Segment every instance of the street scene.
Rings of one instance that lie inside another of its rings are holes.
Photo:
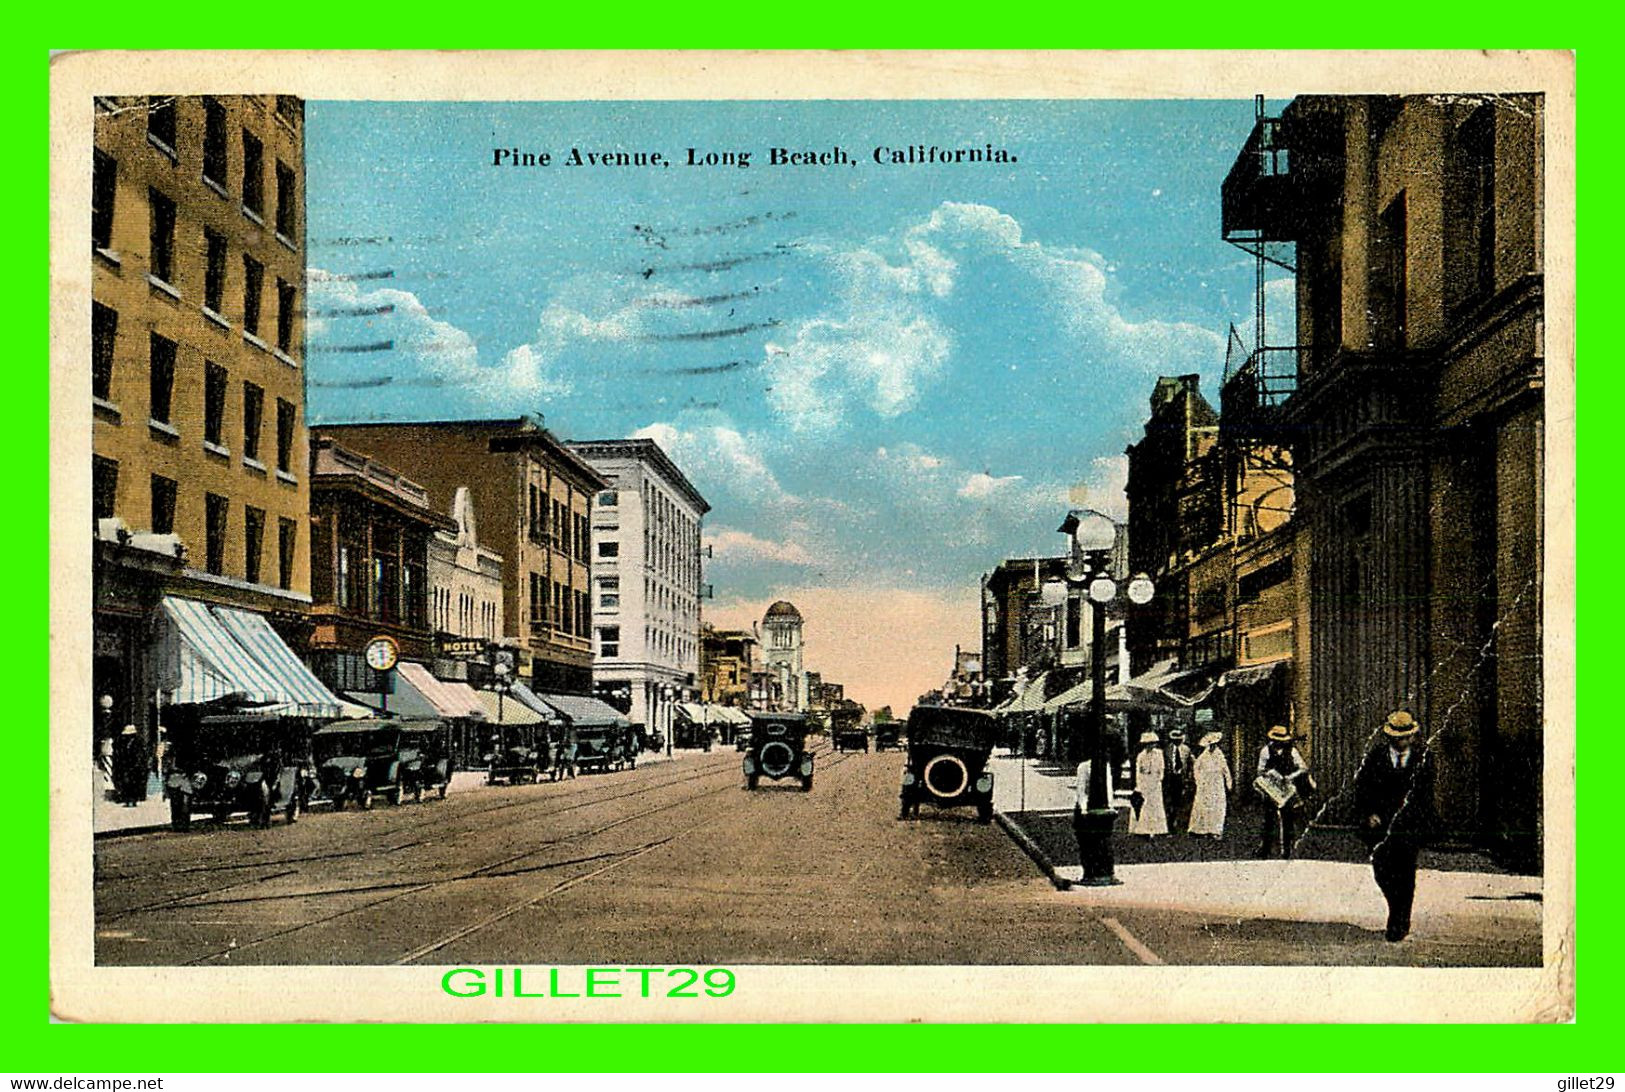
[[[311,101],[285,94],[96,97],[90,230],[91,652],[76,746],[89,757],[96,965],[796,964],[1542,966],[1546,857],[1544,101],[1540,95],[1331,95],[1180,102],[435,103]]]

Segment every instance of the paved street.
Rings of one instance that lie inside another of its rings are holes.
[[[673,963],[1188,963],[1499,964],[1509,961],[1503,937],[1419,925],[1413,940],[1389,946],[1376,931],[1345,922],[1281,921],[1120,905],[1098,905],[1054,888],[998,826],[976,824],[970,812],[923,812],[919,822],[894,818],[900,754],[820,754],[815,791],[805,795],[791,784],[744,793],[737,753],[721,751],[565,783],[456,792],[444,801],[304,816],[294,827],[259,831],[240,824],[103,839],[96,844],[97,960],[104,964]]]

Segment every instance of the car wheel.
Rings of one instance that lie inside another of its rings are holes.
[[[252,819],[253,824],[263,829],[267,829],[271,826],[273,809],[272,802],[272,793],[268,782],[261,780],[259,784],[258,797]]]
[[[170,798],[171,822],[172,828],[178,831],[186,831],[190,829],[191,821],[191,814],[190,799],[185,793],[173,793]]]
[[[810,792],[813,786],[813,779],[810,775],[802,779],[802,792]]]
[[[414,803],[421,802],[423,791],[423,787],[421,782],[416,782],[413,787],[413,797]]]
[[[398,782],[386,793],[386,797],[389,803],[393,806],[397,806],[402,802],[403,796],[403,789]]]
[[[438,787],[438,795],[441,800],[445,799],[448,787],[448,783],[441,783]]]
[[[298,793],[294,792],[291,796],[284,810],[285,823],[290,826],[297,821],[300,809],[300,799]]]
[[[746,786],[747,791],[755,791],[758,786],[758,777],[755,775],[747,775]]]
[[[357,802],[359,807],[363,810],[371,810],[373,799],[373,794],[371,790],[367,788],[362,788],[359,793]]]
[[[993,809],[990,801],[983,801],[978,804],[978,822],[985,824],[992,822]]]

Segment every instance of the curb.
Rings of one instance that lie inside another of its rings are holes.
[[[93,840],[100,840],[128,836],[155,833],[169,830],[171,825],[167,822],[157,824],[122,827],[109,830],[93,831]]]
[[[1053,864],[1034,840],[1013,820],[1001,811],[995,811],[994,816],[996,822],[1011,838],[1034,862],[1058,891],[1069,891],[1072,886],[1071,882],[1059,874]]]

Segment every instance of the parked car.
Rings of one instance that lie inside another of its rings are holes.
[[[534,724],[508,724],[499,726],[491,725],[483,758],[487,768],[487,785],[505,780],[510,784],[537,783],[549,765],[549,751],[546,734],[542,726]]]
[[[751,713],[752,724],[743,764],[747,790],[755,790],[761,777],[777,780],[792,778],[800,779],[802,791],[810,791],[813,785],[814,759],[805,743],[808,727],[807,715],[798,713]]]
[[[636,759],[632,747],[630,726],[598,725],[577,727],[575,731],[576,743],[576,765],[578,770],[603,772],[635,767]]]
[[[885,722],[877,722],[874,726],[873,733],[874,751],[879,752],[903,746],[902,740],[907,721],[892,720]]]
[[[434,791],[443,800],[449,787],[452,769],[449,725],[440,720],[411,720],[402,722],[398,753],[401,765],[400,780],[405,791],[412,794],[414,801],[420,800],[425,791]]]
[[[269,828],[274,814],[280,810],[289,824],[297,819],[302,800],[302,780],[309,772],[301,768],[298,722],[267,714],[239,713],[204,716],[170,727],[171,766],[165,782],[174,830],[188,830],[194,813],[203,811],[223,823],[236,813],[247,813],[253,825]]]
[[[899,819],[917,817],[921,802],[938,807],[975,806],[979,822],[991,821],[994,775],[985,768],[997,737],[997,720],[983,710],[941,706],[916,706],[908,719],[907,759],[902,777]]]
[[[351,802],[361,809],[370,809],[375,794],[382,794],[393,804],[400,804],[403,790],[400,755],[402,722],[382,717],[335,722],[317,730],[311,740],[317,775],[317,787],[310,802],[328,801],[339,811]]]
[[[859,726],[841,726],[832,730],[834,749],[841,752],[862,750],[867,753],[870,749],[869,733],[863,728]]]

